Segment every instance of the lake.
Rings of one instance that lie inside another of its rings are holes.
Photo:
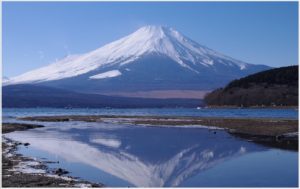
[[[35,108],[33,109],[3,109],[3,122],[18,122],[42,124],[44,128],[16,132],[5,134],[6,137],[23,142],[30,142],[30,147],[20,147],[19,152],[25,155],[52,161],[59,161],[59,164],[48,164],[49,168],[60,167],[70,171],[70,175],[94,182],[99,182],[112,187],[125,187],[129,186],[146,187],[161,187],[165,186],[194,187],[294,187],[298,187],[298,152],[273,148],[261,145],[235,137],[222,130],[218,130],[190,127],[157,127],[137,126],[129,124],[73,121],[69,122],[37,122],[16,120],[16,117],[43,115],[159,115],[186,116],[221,117],[261,117],[298,119],[298,111],[293,109],[164,109],[67,109]]]

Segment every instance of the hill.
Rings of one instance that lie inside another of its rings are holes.
[[[207,105],[212,106],[241,106],[245,107],[254,106],[298,106],[298,66],[290,66],[286,67],[282,67],[260,72],[231,82],[224,88],[217,89],[210,93],[205,96],[205,101]]]

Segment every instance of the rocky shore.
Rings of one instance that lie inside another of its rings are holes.
[[[20,143],[20,142],[11,140],[2,136],[2,187],[102,187],[103,185],[80,180],[66,175],[68,171],[61,168],[54,169],[50,169],[47,165],[47,163],[58,163],[56,162],[43,161],[28,157],[23,156],[17,153],[18,147],[22,145],[27,146],[31,144],[27,143]],[[6,133],[15,131],[20,130],[24,130],[36,128],[43,127],[42,125],[25,124],[11,123],[2,123],[2,133]]]

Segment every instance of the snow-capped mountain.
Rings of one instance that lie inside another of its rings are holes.
[[[52,86],[87,92],[112,91],[138,91],[175,89],[176,90],[202,90],[213,89],[224,85],[233,79],[270,68],[266,66],[250,64],[231,58],[199,44],[171,28],[160,26],[146,26],[141,28],[129,35],[95,50],[84,54],[67,56],[61,60],[44,67],[34,70],[12,78],[4,84],[7,85],[29,83]]]

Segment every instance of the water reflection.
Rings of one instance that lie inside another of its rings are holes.
[[[60,157],[71,163],[79,163],[93,167],[101,170],[120,179],[124,180],[136,186],[147,187],[177,186],[189,178],[227,160],[252,152],[266,150],[266,148],[246,141],[242,141],[235,138],[222,131],[213,131],[205,129],[184,128],[139,127],[128,125],[122,125],[98,123],[68,122],[64,123],[44,123],[46,127],[24,132],[23,131],[6,134],[7,137],[23,142],[29,142],[31,147]]]

